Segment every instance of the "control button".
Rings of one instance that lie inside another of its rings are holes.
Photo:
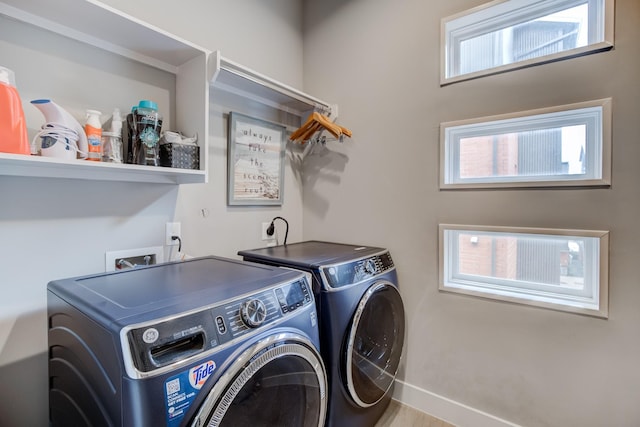
[[[312,327],[316,327],[317,323],[317,316],[316,311],[312,311],[310,314],[311,324]]]
[[[245,325],[251,328],[259,327],[264,321],[266,317],[267,312],[265,304],[261,301],[257,299],[253,299],[243,302],[240,308],[240,316]]]
[[[215,320],[218,331],[221,334],[225,334],[227,330],[224,320],[221,316],[217,316]]]

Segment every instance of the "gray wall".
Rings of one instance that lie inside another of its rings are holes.
[[[634,426],[639,424],[640,346],[636,338],[640,317],[640,291],[634,268],[638,257],[638,190],[640,87],[636,81],[640,67],[640,4],[635,0],[617,0],[615,51],[440,88],[438,84],[439,18],[484,3],[467,0],[436,1],[329,0],[304,2],[304,23],[301,2],[286,0],[228,2],[197,0],[189,2],[107,0],[109,4],[209,49],[221,49],[226,57],[340,106],[340,123],[354,130],[354,138],[306,159],[301,185],[295,164],[287,168],[283,208],[228,208],[226,204],[225,109],[211,108],[210,183],[183,187],[0,177],[0,287],[0,414],[3,425],[47,425],[45,286],[50,279],[101,271],[105,251],[162,244],[165,221],[181,220],[186,251],[195,255],[215,254],[233,256],[238,249],[259,246],[259,223],[281,214],[291,222],[290,241],[315,238],[390,247],[397,264],[408,315],[408,337],[397,396],[408,403],[466,426],[481,426],[469,413],[490,413],[481,420],[489,425],[492,416],[527,426]],[[438,126],[440,122],[612,96],[614,100],[613,188],[593,190],[438,192]],[[437,292],[437,224],[442,222],[499,225],[607,229],[611,231],[611,290],[610,319],[603,320]],[[55,63],[63,68],[43,68],[24,58],[22,51],[55,48],[42,38],[12,42],[6,26],[0,25],[0,55],[3,65],[16,68],[19,89],[25,101],[40,96],[47,87],[47,71],[57,71],[92,81],[86,74],[70,73],[81,59],[72,56]],[[171,102],[171,80],[161,73],[156,76],[164,102]],[[268,118],[271,113],[237,103],[237,109]]]
[[[279,215],[285,216],[291,225],[289,239],[300,240],[302,231],[301,187],[291,167],[286,168],[284,205],[280,207],[234,209],[226,206],[226,107],[212,106],[210,121],[210,180],[208,184],[178,186],[12,177],[0,176],[0,353],[0,425],[5,426],[46,426],[48,418],[46,284],[52,279],[88,274],[104,270],[105,251],[163,245],[165,222],[176,220],[182,222],[183,250],[192,255],[214,254],[233,257],[238,250],[261,246],[261,223]],[[113,105],[129,106],[144,98],[156,99],[165,113],[173,101],[175,83],[172,76],[75,44],[70,45],[48,34],[24,29],[22,25],[0,18],[0,64],[14,70],[31,134],[44,122],[42,115],[27,102],[32,99],[50,97],[81,119],[86,104],[109,113]],[[107,3],[210,50],[221,49],[224,56],[296,87],[302,87],[302,7],[300,2],[285,0],[253,0],[238,2],[206,1],[183,2],[144,0],[134,2],[112,0]],[[229,102],[235,110],[269,119],[273,118],[273,112],[258,109],[232,98]],[[127,84],[126,95],[110,90]],[[200,215],[205,208],[208,216]]]
[[[640,322],[638,274],[640,200],[638,196],[640,146],[639,138],[640,1],[616,0],[616,45],[613,51],[441,87],[439,83],[440,18],[483,4],[482,0],[399,1],[365,0],[305,1],[304,54],[305,90],[340,103],[340,123],[351,128],[355,136],[343,144],[333,144],[330,152],[308,158],[305,164],[304,193],[304,239],[316,238],[389,247],[396,262],[408,320],[407,345],[397,396],[405,402],[464,426],[519,424],[529,426],[611,426],[630,427],[640,425],[640,383],[638,326]],[[443,122],[603,98],[613,97],[613,184],[611,189],[441,192],[438,188],[438,125]],[[611,230],[610,317],[606,320],[438,292],[437,273],[437,224],[446,223]]]

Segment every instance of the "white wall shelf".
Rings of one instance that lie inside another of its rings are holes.
[[[209,80],[214,87],[252,100],[271,107],[302,117],[307,115],[314,110],[328,115],[333,118],[337,117],[337,105],[330,104],[259,73],[223,57],[219,51],[214,51],[209,58],[209,69],[210,75]]]
[[[82,161],[78,160],[70,161],[34,156],[23,156],[0,153],[0,175],[71,178],[96,180],[165,183],[203,183],[207,181],[208,135],[208,118],[209,98],[207,64],[208,51],[123,13],[96,0],[3,0],[0,4],[0,15],[15,20],[31,25],[141,63],[175,75],[175,107],[175,128],[199,134],[200,158],[200,170],[194,170]]]
[[[4,153],[0,153],[0,175],[9,176],[39,177],[50,178],[67,178],[104,181],[122,181],[167,184],[177,184],[200,183],[204,180],[205,171],[184,169],[101,162],[82,160],[66,160],[55,158]]]

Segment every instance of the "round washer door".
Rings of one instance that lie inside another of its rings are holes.
[[[374,405],[384,397],[392,386],[396,376],[400,361],[404,342],[405,322],[404,306],[397,288],[388,282],[380,282],[372,285],[361,299],[355,312],[348,336],[345,354],[345,362],[346,384],[350,394],[355,403],[361,407],[368,407]]]
[[[323,427],[327,406],[326,381],[326,372],[320,356],[310,341],[299,335],[291,333],[279,333],[258,342],[245,351],[231,365],[212,388],[191,424],[192,427],[236,427],[241,426],[264,427]]]

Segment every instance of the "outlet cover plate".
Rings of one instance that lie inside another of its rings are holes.
[[[165,245],[168,246],[178,246],[180,242],[177,240],[172,240],[171,236],[177,236],[181,238],[181,222],[166,222]]]
[[[270,226],[271,222],[264,222],[262,223],[261,240],[264,241],[271,241],[275,239],[275,230],[273,235],[269,236],[266,231],[269,226]]]

